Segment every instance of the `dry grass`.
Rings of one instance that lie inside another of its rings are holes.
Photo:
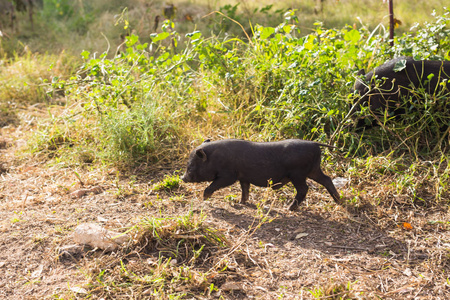
[[[27,14],[18,14],[16,28],[13,32],[10,28],[3,28],[5,36],[0,43],[0,54],[13,52],[25,45],[33,51],[59,53],[64,49],[76,55],[85,50],[102,52],[110,45],[112,53],[123,41],[120,36],[133,31],[143,38],[154,32],[154,20],[157,15],[162,16],[166,1],[143,1],[139,0],[117,1],[95,0],[97,1],[58,1],[61,5],[50,10],[56,2],[49,4],[47,9],[35,15],[35,25],[32,31]],[[229,10],[225,9],[225,5],[233,6],[239,4],[236,14],[231,16],[241,22],[248,32],[251,32],[250,25],[260,24],[266,26],[275,26],[283,21],[283,16],[276,10],[296,9],[302,32],[306,34],[312,31],[314,22],[322,22],[326,28],[341,28],[347,24],[359,26],[361,22],[372,30],[381,23],[386,29],[388,25],[388,3],[383,1],[360,0],[322,1],[322,6],[318,5],[319,1],[314,0],[302,1],[276,1],[270,0],[256,1],[213,1],[209,0],[181,1],[172,1],[177,8],[175,18],[178,33],[186,33],[198,30],[209,32],[215,25],[217,30],[222,30],[222,20],[214,15],[205,16],[214,11],[220,10],[229,15]],[[398,0],[395,3],[395,16],[403,23],[396,29],[398,33],[407,32],[416,22],[421,23],[432,20],[431,14],[435,9],[439,15],[448,4],[445,0],[414,1]],[[115,26],[125,5],[128,9],[126,16],[130,22],[128,29],[124,29],[122,24]],[[257,10],[269,5],[274,7],[266,14]],[[69,3],[74,10],[70,14],[62,7]],[[241,29],[237,26],[229,30],[236,34],[242,34]],[[55,13],[63,13],[59,18],[55,18]]]

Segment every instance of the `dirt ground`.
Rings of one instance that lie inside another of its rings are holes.
[[[22,157],[19,150],[26,142],[26,133],[30,128],[25,125],[0,128],[0,299],[84,298],[88,296],[75,287],[83,288],[89,280],[85,266],[96,258],[87,254],[71,260],[61,260],[61,247],[73,245],[73,230],[79,223],[92,222],[120,231],[147,216],[178,216],[191,211],[205,213],[207,225],[221,230],[240,257],[230,256],[229,273],[216,284],[220,290],[210,294],[199,293],[186,298],[263,299],[337,299],[341,297],[357,299],[450,299],[450,214],[447,207],[414,207],[400,204],[387,194],[385,203],[376,207],[366,205],[351,211],[335,204],[324,188],[312,183],[305,203],[294,213],[286,209],[288,203],[278,199],[293,199],[293,190],[291,186],[275,192],[260,188],[251,188],[250,205],[241,205],[231,201],[229,195],[241,196],[238,185],[220,191],[207,201],[201,199],[204,184],[184,184],[170,192],[151,192],[151,185],[167,174],[171,174],[176,170],[154,170],[153,174],[142,176],[118,176],[118,171],[110,168],[65,168],[56,163],[49,165],[29,155]],[[382,187],[349,177],[349,184],[338,189],[345,195],[352,189],[362,188],[371,191],[364,198],[379,193]],[[255,224],[260,218],[256,204],[266,198],[264,210],[270,219],[255,229]],[[72,193],[99,186],[82,195]],[[173,196],[185,195],[175,202]],[[99,251],[101,256],[113,255]]]

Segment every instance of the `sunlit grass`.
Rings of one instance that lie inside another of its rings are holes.
[[[35,54],[24,48],[24,53],[17,54],[12,58],[0,60],[0,78],[2,85],[0,88],[0,103],[7,103],[12,106],[34,104],[39,102],[44,103],[52,103],[53,97],[59,95],[47,95],[47,91],[52,91],[51,82],[57,80],[74,72],[79,62],[69,55],[63,52],[59,54]]]
[[[3,29],[9,38],[3,40],[4,52],[12,55],[18,45],[25,45],[34,52],[59,54],[64,48],[76,55],[84,50],[95,51],[102,51],[109,46],[114,50],[124,41],[121,36],[132,32],[148,39],[150,33],[160,32],[160,28],[155,29],[155,17],[164,15],[163,10],[167,2],[155,1],[149,6],[144,2],[136,0],[118,1],[97,0],[93,1],[73,1],[61,0],[52,2],[47,0],[44,8],[36,11],[34,16],[35,22],[32,30],[27,14],[18,14],[14,33],[10,28]],[[197,30],[204,32],[225,33],[242,35],[242,29],[236,24],[218,14],[209,14],[216,10],[241,23],[249,35],[251,34],[251,26],[258,24],[265,26],[275,26],[283,21],[283,13],[290,9],[295,10],[299,20],[299,27],[304,35],[313,32],[315,22],[322,22],[325,28],[339,28],[346,25],[365,26],[372,30],[381,23],[387,30],[388,24],[388,1],[353,0],[329,1],[281,1],[265,0],[256,2],[252,1],[219,1],[203,0],[187,2],[177,0],[171,2],[177,7],[174,20],[177,25],[177,31],[184,34]],[[434,10],[441,15],[448,4],[446,0],[416,1],[396,0],[395,5],[395,15],[402,23],[396,30],[400,33],[408,31],[416,22],[421,23],[432,20],[431,14]],[[125,7],[126,9],[127,28],[118,20]]]

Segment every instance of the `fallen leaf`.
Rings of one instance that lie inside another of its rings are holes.
[[[407,230],[412,230],[413,228],[413,227],[410,223],[406,222],[403,223],[403,228]]]
[[[336,177],[338,178],[334,178],[332,181],[336,188],[341,188],[345,186],[349,181],[348,179],[340,177]]]

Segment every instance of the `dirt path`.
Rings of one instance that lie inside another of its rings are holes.
[[[215,282],[218,290],[213,293],[199,292],[193,295],[198,298],[214,298],[222,296],[226,299],[254,298],[259,299],[310,299],[316,297],[320,299],[358,298],[369,299],[379,297],[383,299],[450,299],[450,213],[446,207],[420,208],[402,207],[387,199],[385,203],[376,207],[365,206],[350,214],[345,209],[334,204],[324,189],[312,186],[305,202],[297,212],[289,212],[279,199],[292,198],[293,192],[291,187],[274,192],[263,189],[251,189],[250,205],[244,206],[227,200],[229,195],[241,195],[237,186],[222,190],[209,201],[202,201],[200,196],[204,185],[183,185],[172,192],[151,192],[151,182],[146,178],[117,177],[117,171],[112,169],[81,168],[76,170],[83,182],[82,187],[74,171],[57,165],[50,166],[27,157],[19,159],[17,150],[24,144],[22,128],[3,128],[1,133],[0,208],[0,299],[40,299],[58,296],[64,298],[82,298],[88,296],[78,289],[90,282],[88,274],[95,265],[96,257],[114,255],[97,251],[97,256],[87,255],[87,250],[78,256],[67,259],[61,256],[61,247],[73,245],[73,229],[80,223],[93,222],[112,229],[122,229],[135,224],[145,217],[156,216],[160,217],[179,216],[190,212],[206,214],[205,221],[209,226],[220,229],[234,247],[234,252],[228,252],[228,272]],[[70,193],[92,187],[100,187],[83,195]],[[265,198],[265,208],[258,211],[256,204]],[[255,229],[265,212],[269,218]],[[352,182],[348,187],[341,188],[345,195],[352,186]],[[365,190],[378,189],[367,184]],[[402,226],[407,221],[413,228]],[[154,177],[162,178],[163,171]]]

